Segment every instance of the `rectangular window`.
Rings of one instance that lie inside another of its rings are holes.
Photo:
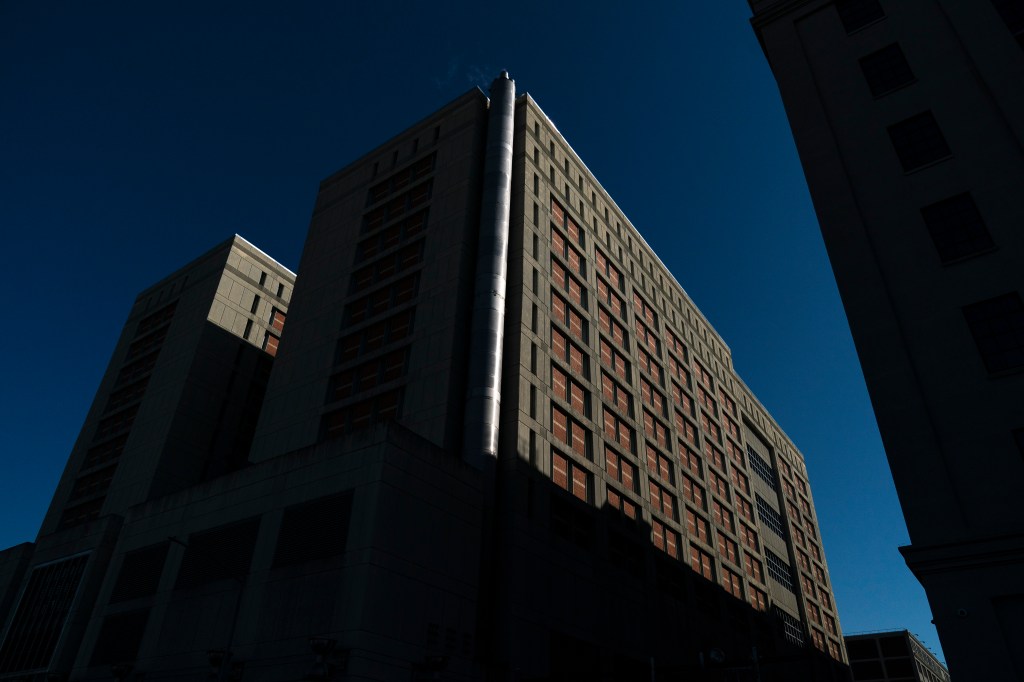
[[[748,554],[746,554],[744,558],[744,563],[747,574],[752,578],[760,583],[764,583],[763,566],[760,561]]]
[[[713,559],[710,554],[691,544],[690,548],[691,552],[691,565],[694,571],[701,575],[708,580],[714,580],[714,576]]]
[[[669,458],[659,452],[648,444],[646,448],[648,472],[653,476],[656,476],[669,485],[674,485],[674,479],[671,462]]]
[[[741,517],[754,524],[753,507],[749,501],[738,495],[735,498],[735,506]]]
[[[558,289],[566,291],[571,301],[582,308],[587,309],[587,301],[586,290],[582,283],[569,273],[559,262],[553,258],[551,259],[552,281]]]
[[[616,382],[608,373],[602,371],[601,375],[602,381],[602,392],[603,398],[617,409],[624,415],[631,417],[633,415],[632,406],[632,397],[629,391]]]
[[[343,554],[346,549],[353,497],[353,493],[349,491],[340,494],[323,497],[287,507],[283,513],[272,565],[274,568],[327,559]]]
[[[756,495],[757,514],[759,519],[770,530],[784,540],[786,537],[783,521],[781,515],[764,500],[760,495]]]
[[[747,450],[748,460],[751,468],[754,472],[774,489],[776,484],[776,475],[770,464],[755,451],[752,447],[748,445]]]
[[[553,450],[551,454],[552,480],[558,485],[579,499],[588,502],[592,499],[592,487],[591,475],[577,462],[557,451]]]
[[[622,348],[628,350],[628,337],[624,326],[611,316],[612,315],[601,306],[599,309],[599,323],[601,330],[605,332],[612,340]]]
[[[654,546],[675,558],[680,558],[680,553],[681,539],[679,533],[666,526],[657,519],[652,519],[652,541]]]
[[[571,336],[579,340],[584,344],[588,343],[588,331],[587,322],[580,313],[576,310],[564,299],[552,290],[551,294],[552,308],[552,317],[560,322],[568,329]],[[536,326],[535,319],[533,325]]]
[[[792,576],[791,567],[782,559],[772,551],[765,549],[765,557],[768,570],[768,574],[787,590],[795,594],[796,592],[796,586]]]
[[[697,377],[698,383],[702,385],[710,391],[713,390],[712,382],[712,377],[699,362],[694,361],[694,369]]]
[[[611,283],[611,287],[620,291],[624,290],[624,279],[622,274],[599,249],[595,249],[595,260],[598,273],[604,276]]]
[[[675,425],[678,433],[684,438],[686,442],[693,446],[697,446],[697,433],[696,426],[689,420],[683,417],[679,412],[675,412]]]
[[[588,358],[577,345],[571,342],[565,334],[552,325],[551,330],[551,349],[553,356],[567,364],[571,372],[586,379],[590,378]]]
[[[628,518],[635,521],[639,519],[639,510],[636,504],[635,504],[620,494],[613,488],[609,486],[607,492],[608,505],[620,512]]]
[[[836,0],[836,7],[841,21],[847,33],[852,33],[885,17],[884,12],[878,0]]]
[[[752,606],[759,611],[767,611],[768,605],[767,594],[753,585],[748,585],[749,591],[749,599]]]
[[[652,306],[645,301],[638,293],[634,292],[633,299],[635,308],[634,311],[638,320],[642,319],[653,329],[657,329],[657,317]]]
[[[651,509],[663,513],[667,518],[676,519],[676,498],[663,487],[651,480],[646,481],[650,492],[650,503]]]
[[[928,111],[909,118],[888,127],[889,136],[896,154],[899,159],[904,172],[910,172],[951,156],[952,153],[932,113]]]
[[[556,254],[564,260],[569,266],[570,270],[584,278],[586,277],[585,260],[583,255],[567,241],[558,230],[552,229],[552,252]]]
[[[681,363],[677,361],[675,357],[669,355],[667,360],[669,368],[670,375],[676,379],[688,389],[691,387],[689,372],[685,368]]]
[[[705,510],[705,490],[695,481],[689,477],[684,475],[682,477],[682,487],[685,500],[686,499],[701,510]]]
[[[570,417],[568,413],[556,406],[552,406],[552,432],[555,439],[564,444],[574,453],[584,458],[590,459],[590,433],[580,422]]]
[[[597,277],[597,288],[600,301],[608,306],[613,314],[620,319],[625,319],[625,302],[603,278]]]
[[[273,307],[271,318],[271,327],[279,332],[284,330],[283,329],[286,317],[285,313]]]
[[[970,193],[964,193],[927,206],[921,209],[921,214],[943,264],[954,262],[975,255],[987,252],[995,247],[988,230]]]
[[[873,97],[877,98],[914,82],[915,78],[905,57],[899,45],[894,43],[858,60]]]
[[[1015,369],[1024,366],[1024,304],[1018,292],[1014,292],[962,307],[963,314],[987,369],[992,373]]]
[[[606,446],[605,451],[606,470],[610,477],[614,480],[621,483],[625,488],[635,493],[639,493],[639,482],[638,467],[632,463],[625,457],[621,455],[611,448]]]
[[[666,329],[665,335],[667,340],[667,345],[670,351],[678,355],[684,363],[687,361],[687,351],[685,346],[681,340],[670,330]]]
[[[736,543],[724,535],[720,533],[718,535],[718,545],[720,556],[725,560],[735,565],[739,566],[739,551]]]
[[[739,599],[743,599],[742,582],[741,577],[736,573],[725,567],[722,567],[722,585],[730,594]]]
[[[660,364],[656,361],[654,356],[646,351],[646,350],[638,344],[636,349],[638,358],[639,367],[655,380],[658,385],[663,385],[664,381],[663,373]]]
[[[759,551],[759,543],[757,533],[751,528],[745,524],[741,523],[740,526],[740,537],[743,544],[749,549],[753,551]]]
[[[687,531],[691,537],[699,540],[705,544],[710,546],[711,540],[710,527],[708,521],[691,510],[686,509],[686,517]]]
[[[708,470],[708,482],[713,492],[724,499],[728,500],[728,486],[726,480],[716,472],[712,470]]]
[[[617,377],[627,383],[631,381],[631,377],[630,366],[622,352],[612,346],[603,336],[600,340],[600,351],[602,364],[612,370]]]
[[[552,385],[556,396],[562,399],[576,413],[583,416],[590,417],[590,399],[589,394],[583,387],[560,368],[553,364],[551,368],[552,372]]]
[[[260,524],[259,516],[212,529],[195,533],[189,537],[177,578],[175,588],[180,589],[192,588],[221,580],[239,580],[248,573]]]
[[[656,443],[661,449],[668,449],[668,433],[667,428],[648,411],[644,409],[643,414],[643,426],[645,435]]]
[[[679,456],[682,466],[693,473],[699,478],[703,478],[701,460],[695,452],[680,442],[677,445]]]
[[[631,454],[636,452],[635,445],[635,433],[625,420],[605,406],[603,420],[604,434],[607,439],[616,443]]]
[[[718,526],[727,530],[733,534],[735,531],[735,523],[733,513],[723,504],[712,497],[712,516],[714,521]]]

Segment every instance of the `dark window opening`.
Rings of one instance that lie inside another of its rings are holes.
[[[905,172],[909,172],[951,156],[951,151],[932,113],[924,112],[888,127],[888,132],[895,151]]]
[[[963,313],[984,362],[989,372],[997,372],[1024,367],[1024,303],[1017,292],[1007,294],[963,307]]]
[[[873,96],[877,98],[900,88],[915,81],[915,77],[901,49],[898,44],[892,44],[861,59],[860,65]]]
[[[836,0],[836,7],[841,21],[847,33],[852,33],[886,16],[878,0]]]
[[[950,263],[974,255],[986,252],[994,248],[993,241],[974,201],[969,193],[964,193],[922,208],[921,213],[925,223],[938,252],[942,263]]]

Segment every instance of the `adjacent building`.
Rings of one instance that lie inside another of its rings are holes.
[[[966,680],[1024,678],[1024,591],[1024,513],[1018,499],[1024,482],[1024,232],[1019,228],[1024,220],[1024,101],[1020,86],[1024,73],[1024,11],[1020,2],[1006,0],[751,0],[754,27],[778,82],[854,338],[909,531],[911,545],[900,550],[926,591],[952,675]]]
[[[77,481],[94,472],[80,463],[96,438],[88,421],[35,547],[23,545],[0,554],[0,605],[11,604],[0,649],[0,677],[58,674],[74,679],[417,680],[616,680],[685,679],[842,680],[849,672],[803,456],[735,373],[729,348],[534,101],[502,73],[487,96],[474,88],[321,183],[293,293],[281,266],[249,265],[241,290],[220,308],[219,324],[277,356],[259,392],[259,409],[235,409],[242,394],[218,404],[209,391],[167,393],[158,415],[168,423],[128,468],[131,434],[96,512],[68,528],[106,543],[62,545],[43,560],[59,561],[62,608],[47,615],[55,645],[27,657],[34,578],[45,567],[34,558],[60,527]],[[134,319],[157,319],[178,294],[153,290],[130,320],[119,350],[143,340]],[[126,362],[118,350],[96,402],[105,405]],[[74,637],[62,635],[63,622],[75,623]]]
[[[846,635],[845,640],[854,682],[882,681],[887,682],[950,682],[949,673],[936,656],[908,630]]]

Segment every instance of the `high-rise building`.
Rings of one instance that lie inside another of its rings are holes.
[[[907,630],[855,634],[844,636],[854,682],[950,682],[950,676],[945,667],[929,649]]]
[[[239,469],[246,461],[274,353],[294,285],[294,275],[237,235],[139,294],[133,306],[34,544],[19,545],[1,556],[0,601],[4,626],[0,652],[0,677],[29,670],[70,669],[113,550],[121,538],[123,518],[132,507]]]
[[[321,183],[282,338],[257,421],[245,463],[233,456],[215,474],[143,491],[130,507],[104,508],[87,525],[117,523],[108,566],[88,604],[66,597],[83,626],[76,654],[35,669],[69,673],[72,679],[172,679],[367,679],[648,680],[652,678],[720,679],[726,672],[769,680],[845,680],[843,643],[803,457],[733,370],[731,351],[537,105],[504,74],[493,83],[490,98],[473,89]],[[24,565],[23,549],[13,548],[0,561],[0,579]]]
[[[1024,678],[1024,598],[1019,583],[1024,571],[1024,513],[1018,499],[1024,486],[1024,298],[1024,192],[1024,102],[1019,84],[1024,76],[1024,5],[1008,0],[751,0],[753,24],[778,83],[853,335],[912,543],[900,551],[924,587],[953,677],[967,680]]]

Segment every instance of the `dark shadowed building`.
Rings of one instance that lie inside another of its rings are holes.
[[[950,682],[949,674],[945,667],[932,652],[907,630],[870,633],[863,633],[845,636],[845,640],[854,682]]]
[[[473,89],[321,183],[295,287],[270,260],[249,265],[218,319],[238,353],[199,360],[200,342],[176,342],[179,327],[206,334],[206,312],[185,318],[187,289],[174,284],[198,266],[190,266],[144,296],[129,323],[38,541],[0,554],[0,605],[9,609],[0,651],[0,677],[69,675],[71,679],[420,680],[845,680],[849,672],[803,457],[735,373],[729,349],[533,100],[502,74],[487,96]],[[134,447],[141,420],[109,432],[129,435],[101,501],[70,518],[78,482],[98,470],[81,463],[96,446],[93,423],[104,418],[131,346],[145,344],[136,319],[171,325],[164,341],[184,358],[171,375],[188,387],[190,366],[218,387],[153,393],[164,356],[132,377],[152,376],[137,412],[159,399],[160,428]],[[272,360],[252,344],[277,351],[268,380],[261,368]]]
[[[911,539],[901,552],[926,591],[952,676],[965,680],[1024,679],[1024,508],[1020,503],[1024,480],[1024,264],[1024,101],[1020,85],[1024,77],[1024,4],[1016,0],[751,0],[753,24],[779,85],[859,356]]]

